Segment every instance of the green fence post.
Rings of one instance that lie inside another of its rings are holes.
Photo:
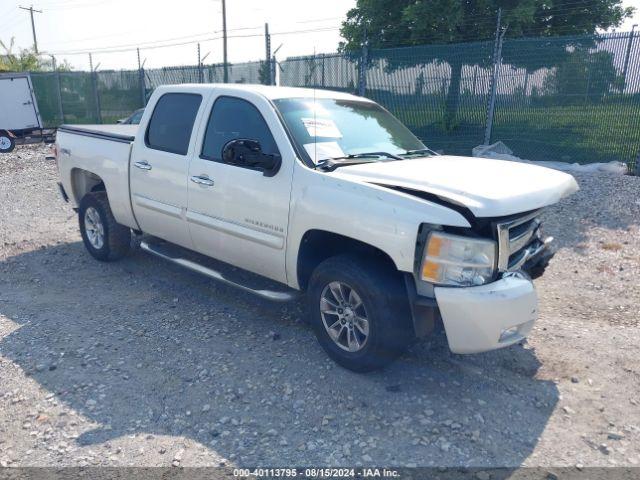
[[[369,50],[369,46],[368,35],[365,29],[365,39],[362,46],[362,51],[360,59],[359,71],[358,86],[358,95],[364,97],[366,93],[366,73],[368,64]]]
[[[502,47],[505,30],[501,28],[501,9],[498,9],[498,15],[495,44],[494,48],[493,69],[493,74],[491,84],[490,96],[487,111],[487,117],[484,140],[484,145],[490,145],[494,117],[497,92],[497,86],[501,64]]]
[[[64,123],[64,113],[62,99],[61,84],[60,77],[60,73],[57,69],[55,73],[56,83],[56,89],[57,101],[59,113],[60,123]]]
[[[139,85],[141,101],[141,107],[145,107],[146,105],[145,79],[144,68],[144,63],[141,63],[140,53],[140,49],[138,47],[137,50],[138,72],[139,81]]]
[[[95,99],[96,109],[96,113],[97,123],[100,124],[102,123],[101,107],[100,102],[100,97],[98,89],[98,83],[97,72],[93,70],[92,75],[92,80]]]

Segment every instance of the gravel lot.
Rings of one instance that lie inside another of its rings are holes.
[[[457,356],[450,353],[442,335],[414,345],[406,355],[385,371],[361,376],[344,370],[328,360],[305,323],[302,305],[271,305],[139,252],[121,262],[106,265],[92,260],[81,244],[75,213],[57,196],[55,162],[46,160],[44,147],[30,146],[0,157],[0,466],[80,466],[87,465],[176,466],[217,465],[260,466],[325,465],[432,466],[632,466],[640,463],[640,177],[580,175],[581,191],[546,213],[546,232],[556,237],[560,248],[545,276],[536,281],[541,303],[540,318],[527,344],[481,355]]]

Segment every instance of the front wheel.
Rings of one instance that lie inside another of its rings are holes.
[[[79,205],[79,225],[83,241],[86,248],[93,257],[100,261],[115,261],[125,256],[131,248],[131,233],[129,228],[117,223],[111,211],[106,192],[96,192],[85,195]]]
[[[15,147],[15,139],[11,136],[5,131],[0,131],[0,153],[9,153],[13,151]]]
[[[360,259],[354,256],[346,255],[328,259],[317,267],[309,282],[308,299],[312,317],[312,325],[319,343],[331,358],[345,368],[359,372],[364,372],[382,368],[403,352],[410,339],[410,313],[406,291],[397,272],[379,265],[371,265],[371,259]]]

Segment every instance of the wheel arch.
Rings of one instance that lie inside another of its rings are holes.
[[[306,231],[301,240],[298,252],[296,268],[297,280],[300,290],[306,290],[310,278],[315,268],[322,262],[331,257],[344,254],[351,254],[359,256],[366,256],[382,266],[398,271],[396,264],[388,254],[379,248],[362,241],[326,230],[314,229]]]
[[[100,191],[106,191],[106,187],[102,178],[98,175],[90,171],[79,168],[73,168],[71,171],[71,180],[72,194],[76,205],[79,205],[83,197],[88,193]]]

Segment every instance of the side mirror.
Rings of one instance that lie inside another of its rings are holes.
[[[267,154],[263,153],[260,143],[256,140],[246,139],[234,139],[225,144],[222,151],[222,158],[225,163],[263,172],[264,176],[270,177],[275,175],[279,170],[281,163],[281,158],[279,154]]]

